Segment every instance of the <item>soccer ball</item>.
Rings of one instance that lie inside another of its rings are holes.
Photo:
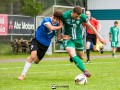
[[[75,82],[76,84],[80,84],[85,85],[87,82],[87,78],[84,74],[80,74],[75,77]]]

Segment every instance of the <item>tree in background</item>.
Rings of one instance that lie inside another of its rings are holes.
[[[71,6],[80,5],[78,6],[84,7],[87,11],[87,0],[63,0]]]
[[[19,15],[23,14],[33,16],[35,16],[42,13],[42,11],[43,11],[50,7],[54,4],[55,0],[0,0],[0,13],[7,14],[18,14],[16,15],[21,14]],[[56,4],[65,6],[67,5],[71,6],[80,5],[81,7],[85,7],[86,11],[87,9],[87,0],[56,0]]]
[[[21,2],[23,6],[22,8],[23,14],[31,16],[36,16],[42,12],[42,4],[39,2],[35,2],[35,0],[21,0]]]

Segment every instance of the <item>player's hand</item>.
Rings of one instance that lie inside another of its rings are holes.
[[[62,39],[68,40],[72,38],[68,35],[64,35],[63,34]]]

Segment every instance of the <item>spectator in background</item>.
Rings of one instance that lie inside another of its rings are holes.
[[[119,41],[118,40],[119,30],[118,25],[118,21],[115,21],[114,24],[115,25],[110,28],[109,37],[109,41],[111,42],[112,52],[112,57],[115,58],[116,58],[116,53],[115,55],[118,45]]]
[[[86,30],[87,34],[86,39],[86,49],[87,61],[89,64],[90,60],[90,48],[91,42],[92,42],[94,46],[92,47],[95,47],[97,38],[95,33],[93,33],[95,32],[90,29],[92,28],[89,28],[85,23],[84,26]],[[92,17],[91,18],[91,14],[90,11],[86,11],[86,17],[87,15],[89,22],[92,24],[90,25],[94,25],[93,26],[97,31],[98,32],[100,30],[101,26],[99,22],[99,21]],[[103,50],[102,48],[101,51]]]

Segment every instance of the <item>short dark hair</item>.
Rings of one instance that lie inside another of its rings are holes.
[[[77,13],[79,16],[82,12],[82,8],[79,6],[75,6],[73,10],[73,13]]]
[[[115,21],[114,24],[118,24],[118,21]]]
[[[55,12],[54,10],[53,16],[56,18],[60,19],[61,21],[62,17],[62,12],[58,10],[56,10]]]

